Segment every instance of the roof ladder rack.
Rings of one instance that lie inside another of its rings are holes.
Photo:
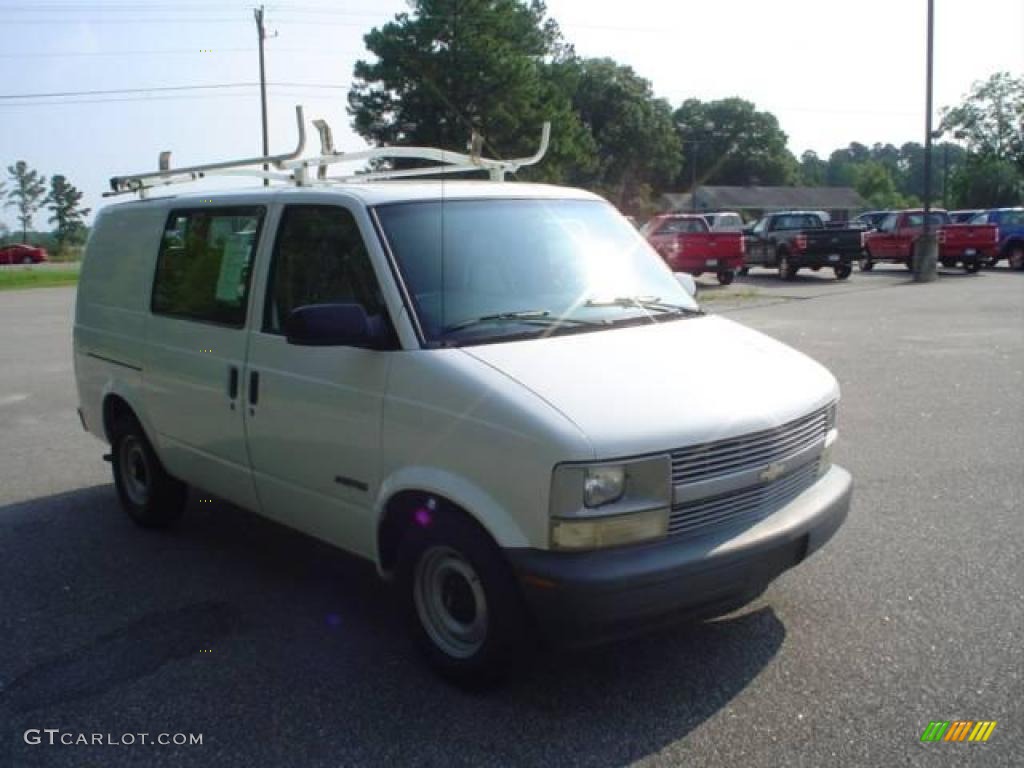
[[[330,126],[322,119],[312,121],[320,136],[321,149],[319,155],[303,158],[306,136],[303,108],[296,105],[298,141],[294,151],[278,155],[263,156],[178,168],[171,168],[171,152],[160,152],[157,171],[114,177],[110,179],[111,190],[103,196],[135,193],[144,198],[148,190],[156,187],[194,182],[215,175],[248,176],[289,183],[297,186],[324,185],[486,171],[492,180],[503,181],[506,174],[517,172],[521,168],[538,163],[546,153],[550,140],[550,122],[544,122],[538,150],[531,156],[505,160],[482,157],[484,138],[474,131],[469,144],[469,155],[436,148],[388,146],[350,153],[335,150]],[[328,167],[344,163],[366,163],[375,160],[425,160],[435,164],[423,167],[397,170],[373,170],[328,177]],[[317,168],[315,179],[309,179],[309,170]],[[276,171],[263,170],[265,165],[273,165]]]
[[[291,152],[278,155],[257,157],[179,168],[170,168],[170,151],[160,152],[158,170],[154,172],[112,177],[110,181],[111,191],[103,196],[135,192],[144,197],[148,189],[155,187],[196,181],[211,175],[220,175],[227,171],[234,175],[254,175],[272,179],[287,180],[290,176],[264,172],[261,166],[272,164],[278,168],[283,168],[282,163],[300,157],[305,148],[306,138],[303,108],[296,105],[296,117],[298,132],[298,142],[296,148]]]

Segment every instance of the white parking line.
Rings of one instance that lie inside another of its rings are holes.
[[[29,394],[11,394],[13,395],[0,396],[0,407],[13,404],[28,399]]]

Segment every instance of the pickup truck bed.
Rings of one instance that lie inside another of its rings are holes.
[[[703,217],[696,215],[661,215],[653,218],[643,229],[643,234],[674,272],[684,272],[697,277],[706,272],[714,273],[721,284],[726,285],[732,282],[737,271],[744,265],[744,242],[742,232],[711,232]]]

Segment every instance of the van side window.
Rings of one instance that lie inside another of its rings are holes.
[[[165,226],[156,269],[151,304],[153,313],[240,327],[244,325],[253,256],[264,216],[264,207],[242,207],[183,211],[172,211]]]
[[[287,317],[296,308],[308,305],[330,303],[356,303],[362,305],[370,317],[383,316],[385,312],[383,298],[359,228],[351,212],[341,207],[328,205],[293,205],[285,208],[276,238],[265,308],[263,331],[281,335]]]

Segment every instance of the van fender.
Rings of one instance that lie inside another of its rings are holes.
[[[436,495],[460,507],[486,530],[499,547],[505,548],[530,546],[528,537],[506,508],[501,505],[492,495],[466,478],[436,467],[424,466],[408,466],[398,470],[386,478],[379,487],[374,506],[373,547],[375,563],[381,568],[379,535],[381,524],[389,501],[399,493],[408,491]]]
[[[132,377],[135,381],[128,382],[127,377],[116,377],[108,375],[101,390],[101,418],[105,417],[107,398],[113,395],[126,402],[143,428],[146,435],[156,450],[157,446],[157,437],[148,418],[142,403],[143,398],[141,372]],[[106,430],[107,426],[104,418],[102,425],[103,435],[109,443],[110,437]]]

